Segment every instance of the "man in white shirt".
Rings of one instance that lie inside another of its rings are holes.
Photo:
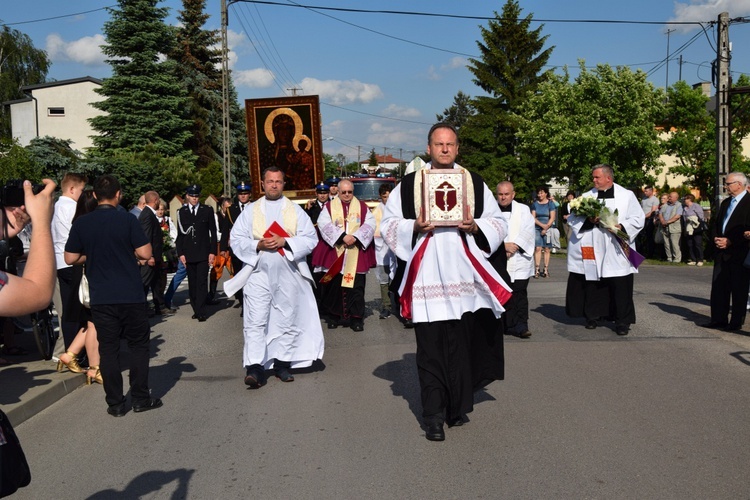
[[[68,322],[63,307],[71,293],[78,293],[71,288],[72,276],[72,267],[65,262],[64,255],[64,250],[70,231],[77,206],[77,202],[89,180],[85,175],[71,172],[65,174],[61,184],[61,195],[55,204],[52,222],[52,235],[57,271],[59,294],[59,300],[55,301],[55,306],[58,311],[65,350],[70,345],[78,331],[78,322]]]

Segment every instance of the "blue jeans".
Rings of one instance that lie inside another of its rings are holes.
[[[182,262],[178,260],[178,266],[176,272],[173,277],[169,285],[164,297],[164,302],[167,307],[172,307],[172,302],[175,292],[187,275],[187,271],[186,267]]]

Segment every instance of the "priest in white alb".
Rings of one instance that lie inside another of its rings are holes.
[[[595,329],[602,318],[614,321],[617,335],[627,335],[631,325],[637,321],[633,299],[634,274],[638,272],[632,257],[635,253],[635,240],[645,223],[645,217],[639,202],[633,193],[614,182],[614,173],[611,165],[599,164],[592,169],[592,180],[595,187],[581,196],[592,197],[602,202],[613,213],[617,210],[617,229],[625,233],[625,239],[619,242],[614,233],[599,221],[573,213],[567,219],[572,231],[568,245],[567,265],[569,273],[566,296],[566,314],[571,317],[585,317],[587,329]]]
[[[244,286],[244,303],[243,326],[244,340],[243,363],[246,370],[245,383],[253,389],[266,384],[265,369],[273,368],[278,379],[289,383],[295,379],[288,369],[308,367],[324,354],[324,340],[312,287],[312,276],[306,262],[306,256],[311,253],[318,241],[313,223],[302,208],[283,196],[284,172],[276,167],[269,167],[263,173],[264,196],[247,207],[236,220],[230,235],[231,248],[244,264],[243,269],[223,286],[228,296]]]
[[[428,441],[445,440],[444,423],[453,426],[463,425],[467,420],[465,415],[473,410],[473,393],[492,381],[504,378],[503,342],[499,319],[504,310],[503,305],[510,296],[510,289],[487,260],[500,246],[508,229],[492,193],[479,176],[464,169],[454,162],[459,149],[456,128],[442,122],[433,126],[428,135],[427,151],[432,160],[424,169],[431,170],[444,169],[448,172],[461,174],[468,205],[467,213],[461,213],[453,226],[435,227],[422,213],[422,170],[406,176],[390,195],[381,223],[381,236],[401,261],[399,296],[402,317],[414,322],[417,345],[416,360],[421,393],[422,415]],[[433,205],[447,211],[457,204],[451,193],[458,186],[436,186],[435,201],[441,188],[444,203]]]
[[[506,312],[504,316],[505,332],[523,338],[528,338],[532,335],[529,329],[529,313],[528,292],[529,278],[534,275],[535,227],[535,220],[528,206],[514,200],[515,193],[513,184],[507,180],[498,184],[496,188],[497,199],[502,215],[508,224],[508,232],[504,240],[504,248],[509,284],[513,292],[511,299],[505,304]]]

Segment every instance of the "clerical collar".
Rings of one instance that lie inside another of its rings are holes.
[[[597,195],[597,199],[613,199],[614,197],[614,186],[613,186],[606,190],[598,190]]]
[[[512,212],[512,206],[510,203],[508,206],[504,206],[500,205],[500,208],[501,212]]]

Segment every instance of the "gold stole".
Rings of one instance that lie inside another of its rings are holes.
[[[475,205],[475,193],[473,183],[473,178],[467,170],[455,163],[455,168],[461,171],[465,179],[465,184],[467,199],[467,204],[472,216]],[[423,175],[419,173],[415,176],[413,197],[415,202],[415,212],[418,218],[422,216],[422,189]]]
[[[253,210],[253,238],[257,240],[264,239],[264,234],[270,225],[266,220],[264,211],[266,198],[264,198],[254,203]],[[282,223],[283,227],[290,236],[296,235],[297,221],[297,215],[294,207],[294,203],[284,197],[284,205],[282,208]]]
[[[344,220],[344,213],[343,204],[338,197],[330,201],[331,217],[333,224],[337,227],[343,228],[347,235],[354,233],[359,229],[362,220],[361,207],[360,201],[354,196],[349,205],[348,217]],[[339,257],[346,250],[345,262],[341,286],[347,288],[353,288],[356,273],[359,254],[359,248],[355,245],[347,249],[343,243],[335,248]]]

